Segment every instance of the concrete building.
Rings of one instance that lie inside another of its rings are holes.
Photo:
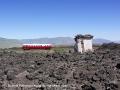
[[[81,52],[81,53],[89,51],[93,51],[93,47],[92,42],[93,36],[89,34],[84,35],[78,34],[80,35],[76,35],[75,38],[74,38],[76,43],[75,44],[74,48],[75,52]]]

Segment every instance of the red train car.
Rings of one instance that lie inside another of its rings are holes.
[[[25,50],[36,49],[48,50],[52,48],[53,47],[52,44],[23,44],[22,48]]]

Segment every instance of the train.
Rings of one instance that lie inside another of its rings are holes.
[[[37,49],[45,50],[49,50],[54,46],[51,44],[23,44],[22,47],[23,51],[24,50]]]

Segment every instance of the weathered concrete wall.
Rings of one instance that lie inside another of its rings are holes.
[[[93,51],[92,43],[92,39],[88,40],[83,40],[84,46],[85,53],[87,51]]]
[[[78,39],[74,47],[75,48],[75,52],[81,52],[81,53],[89,51],[93,51],[92,40],[93,39],[83,39],[85,40],[81,39]]]
[[[81,41],[83,40],[79,39],[78,38],[76,45],[75,43],[75,47],[74,47],[76,52],[81,52],[82,53],[83,52],[82,47]]]
[[[83,51],[81,43],[77,43],[78,48],[77,46],[78,50],[78,52],[81,52],[82,54]]]

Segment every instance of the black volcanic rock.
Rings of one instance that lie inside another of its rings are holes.
[[[73,88],[76,90],[120,90],[120,63],[120,51],[119,44],[105,44],[107,45],[103,45],[97,49],[93,52],[87,52],[82,54],[80,53],[42,53],[25,52],[19,53],[18,51],[16,52],[9,49],[1,50],[0,53],[0,81],[1,87],[4,83],[8,84],[12,84],[15,85],[16,83],[20,83],[24,85],[30,84],[39,85],[59,85],[62,87],[61,85],[67,85],[66,90],[73,90]],[[28,71],[27,75],[23,75],[25,71]],[[44,87],[44,90],[51,90],[46,87]],[[38,90],[34,88],[32,88],[28,90]],[[54,89],[50,89],[52,90],[56,89],[55,88],[55,86]],[[18,90],[16,89],[11,89],[14,90]],[[7,77],[7,78],[4,77],[8,76]],[[56,87],[59,88],[61,87]]]
[[[90,85],[85,85],[81,86],[82,88],[82,90],[96,90],[95,87],[94,87]]]

